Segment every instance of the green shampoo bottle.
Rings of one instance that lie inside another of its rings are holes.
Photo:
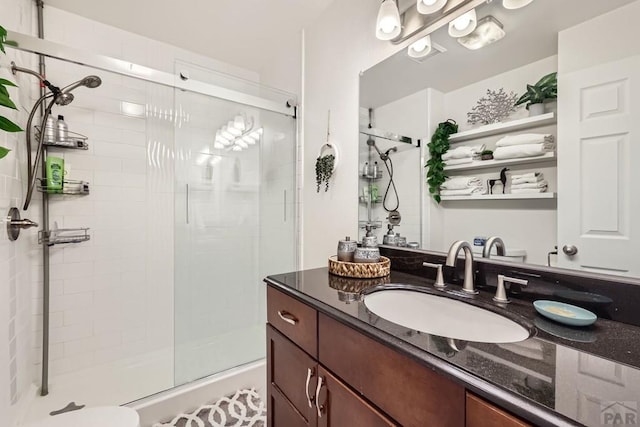
[[[64,162],[63,158],[48,156],[46,159],[46,185],[47,191],[52,193],[61,192],[63,188]]]

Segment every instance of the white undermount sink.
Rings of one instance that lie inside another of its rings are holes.
[[[468,341],[490,343],[512,343],[527,340],[531,335],[531,331],[520,324],[499,314],[458,300],[423,292],[413,289],[393,289],[375,290],[364,295],[364,303],[368,310],[380,317],[407,328],[439,336]]]

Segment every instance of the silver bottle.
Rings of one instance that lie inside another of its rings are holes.
[[[349,235],[343,240],[338,241],[337,254],[338,261],[347,262],[354,262],[354,254],[357,247],[357,242],[350,240]]]
[[[58,115],[58,119],[56,123],[56,140],[59,142],[63,142],[61,143],[67,142],[68,138],[68,127],[65,121],[64,120],[64,116],[60,115]]]

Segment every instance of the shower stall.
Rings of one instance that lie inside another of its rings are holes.
[[[34,285],[33,302],[35,371],[45,373],[34,382],[48,387],[48,396],[35,398],[30,408],[28,421],[44,417],[74,401],[77,405],[122,405],[205,378],[212,378],[265,357],[266,298],[262,278],[271,273],[295,270],[298,239],[296,200],[296,119],[295,96],[185,62],[175,61],[175,73],[167,73],[79,51],[20,34],[11,34],[21,50],[34,56],[25,67],[37,63],[37,53],[46,55],[46,79],[60,87],[90,75],[98,75],[103,84],[90,90],[76,90],[72,104],[52,106],[52,115],[63,115],[70,131],[86,137],[85,143],[72,148],[46,144],[42,156],[64,159],[64,182],[83,182],[87,192],[49,192],[45,186],[36,186],[45,196],[34,195],[28,214],[50,233],[25,233],[33,244]],[[30,75],[16,76],[23,88],[33,84]],[[68,243],[53,236],[84,236]],[[48,254],[43,260],[39,248],[46,247]],[[17,155],[26,155],[24,146]]]

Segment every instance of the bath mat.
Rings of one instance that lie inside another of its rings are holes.
[[[249,427],[264,427],[266,424],[266,408],[259,395],[255,389],[244,389],[238,391],[234,394],[220,399],[214,403],[202,406],[191,413],[178,415],[170,421],[165,423],[157,423],[152,427]]]

